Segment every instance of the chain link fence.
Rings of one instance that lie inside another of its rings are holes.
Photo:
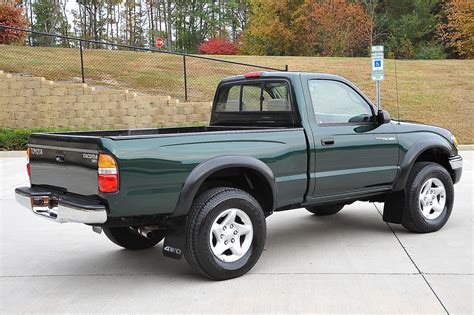
[[[167,95],[186,101],[208,101],[212,100],[217,83],[226,77],[259,70],[266,71],[289,71],[287,66],[280,69],[202,56],[162,51],[155,49],[115,44],[14,28],[0,25],[0,30],[5,29],[12,31],[29,33],[24,45],[0,45],[0,70],[23,75],[40,76],[50,80],[68,82],[83,82],[92,86],[125,89],[149,95]]]

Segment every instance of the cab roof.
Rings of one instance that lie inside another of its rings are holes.
[[[305,78],[310,79],[308,78],[315,79],[329,79],[346,81],[346,79],[340,76],[331,74],[324,73],[310,72],[292,72],[278,71],[272,72],[260,71],[256,71],[245,74],[224,78],[221,82],[223,83],[233,81],[237,81],[249,79],[264,78],[285,78],[292,79]]]

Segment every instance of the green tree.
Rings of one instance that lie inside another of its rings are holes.
[[[402,58],[415,58],[419,52],[425,49],[436,44],[436,29],[439,22],[440,0],[388,0],[383,2],[380,6],[381,23],[383,28],[387,30],[387,35],[384,39],[386,50],[390,56],[394,56]]]
[[[49,33],[57,33],[67,35],[68,25],[66,17],[63,11],[63,7],[60,1],[38,0],[31,5],[35,16],[35,23],[33,27],[34,30]],[[32,38],[35,45],[46,46],[50,46],[58,44],[57,38],[51,36],[37,35],[33,34]],[[67,41],[63,41],[62,43],[65,47],[68,45]]]

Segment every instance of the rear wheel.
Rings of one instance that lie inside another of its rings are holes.
[[[164,237],[164,231],[153,231],[153,232],[150,238],[145,237],[141,235],[130,227],[105,227],[103,229],[104,233],[111,241],[117,245],[130,250],[137,250],[149,248],[154,246],[160,242]]]
[[[212,189],[202,194],[194,201],[187,220],[185,256],[190,265],[198,272],[205,276],[215,280],[223,280],[238,277],[249,271],[257,262],[264,248],[266,236],[266,224],[264,214],[258,202],[248,193],[238,189],[222,187]]]
[[[311,206],[306,207],[307,210],[317,216],[321,216],[332,215],[337,213],[346,205],[342,204],[329,204],[331,205]]]

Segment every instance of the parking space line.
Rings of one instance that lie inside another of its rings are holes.
[[[419,275],[423,278],[425,282],[436,298],[447,314],[449,314],[449,312],[439,297],[430,284],[413,259],[408,252],[406,248],[401,241],[396,233],[392,228],[389,223],[385,222],[385,223],[388,227],[397,240],[400,245],[414,266],[417,270]],[[383,217],[383,215],[375,203],[372,203],[379,214]]]

